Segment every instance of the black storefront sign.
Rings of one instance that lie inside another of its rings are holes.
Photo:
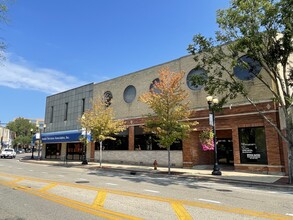
[[[265,131],[264,127],[251,127],[249,128],[239,128],[238,132],[239,132],[240,153],[240,157],[241,163],[254,164],[267,164],[267,153],[266,146]]]

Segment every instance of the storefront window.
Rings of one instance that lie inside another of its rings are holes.
[[[57,144],[46,144],[46,151],[45,158],[54,159],[60,158],[61,150],[61,144],[59,143],[55,143]]]
[[[239,132],[240,153],[240,157],[241,163],[254,164],[267,164],[267,155],[266,144],[265,131],[264,127],[253,127],[251,128],[239,128],[238,132]]]

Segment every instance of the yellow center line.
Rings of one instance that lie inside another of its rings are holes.
[[[141,220],[141,218],[136,217],[121,213],[116,212],[109,210],[103,208],[95,209],[90,205],[63,197],[43,191],[37,190],[32,188],[24,187],[18,187],[18,185],[17,184],[5,181],[0,181],[0,184],[13,188],[20,190],[25,192],[45,199],[51,201],[55,202],[74,209],[94,215],[100,217],[102,217],[106,219],[115,220],[125,220],[123,219],[132,220]]]
[[[106,199],[106,196],[107,192],[103,190],[99,191],[98,192],[98,193],[92,205],[93,208],[99,208],[104,206],[104,203]]]
[[[182,220],[191,220],[193,219],[187,211],[182,205],[182,204],[175,202],[177,203],[171,203],[171,205],[179,219]]]
[[[174,203],[183,205],[188,206],[197,207],[207,209],[224,212],[250,216],[256,217],[260,217],[268,219],[277,220],[292,220],[293,217],[280,214],[276,214],[267,212],[256,211],[247,209],[232,207],[207,203],[175,199],[141,194],[137,193],[127,192],[116,190],[109,189],[99,188],[93,186],[83,185],[79,185],[70,183],[62,182],[57,182],[53,181],[34,178],[28,177],[22,177],[14,175],[8,174],[4,174],[0,173],[0,176],[7,176],[15,178],[21,179],[21,178],[33,181],[45,183],[53,183],[64,186],[68,186],[77,188],[88,189],[100,192],[104,192],[105,199],[103,199],[103,194],[97,195],[96,200],[93,204],[96,208],[101,207],[97,210],[101,210],[101,208],[105,203],[101,201],[105,201],[107,193],[131,197],[144,199],[151,200],[173,204]],[[178,206],[175,207],[179,210]],[[177,214],[176,210],[173,208],[176,213]]]

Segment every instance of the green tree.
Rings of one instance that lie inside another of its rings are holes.
[[[159,72],[159,81],[155,82],[153,88],[149,92],[142,94],[139,98],[140,101],[147,104],[152,110],[154,114],[149,114],[146,119],[144,129],[146,132],[150,132],[154,134],[158,137],[158,141],[162,147],[167,148],[168,152],[168,172],[170,175],[170,146],[175,142],[183,139],[188,136],[190,132],[197,123],[195,122],[190,122],[188,119],[190,115],[189,102],[183,102],[188,97],[188,93],[182,89],[180,82],[184,75],[184,72],[171,72],[169,68],[162,68]]]
[[[100,143],[100,167],[102,164],[102,142],[107,139],[116,140],[113,136],[121,132],[126,129],[125,122],[122,120],[115,120],[113,110],[109,105],[108,101],[98,98],[92,103],[92,109],[87,110],[79,120],[82,128],[84,128],[91,133],[92,141]]]
[[[29,145],[31,142],[32,138],[31,129],[36,130],[36,125],[32,123],[27,119],[25,119],[20,117],[9,123],[6,125],[6,129],[7,128],[15,133],[15,138],[13,142],[14,147],[15,146],[19,144],[23,147]]]
[[[284,141],[288,144],[289,172],[289,182],[293,184],[293,154],[292,156],[293,146],[292,105],[292,91],[293,75],[292,58],[293,46],[292,42],[293,30],[293,0],[232,0],[230,8],[217,11],[217,20],[220,30],[216,32],[216,36],[214,39],[205,37],[199,34],[195,35],[193,39],[193,44],[189,45],[188,50],[196,56],[194,58],[197,63],[197,67],[205,70],[209,76],[198,76],[194,77],[194,84],[199,84],[204,85],[209,94],[220,94],[223,98],[219,101],[222,105],[230,99],[235,99],[239,94],[246,98],[259,112],[265,120],[273,126]],[[233,72],[235,66],[249,70],[252,77],[256,77],[270,92],[274,101],[279,104],[281,113],[285,116],[286,130],[286,134],[283,134],[279,128],[272,121],[259,111],[255,103],[249,95],[249,92],[244,82],[236,78]],[[254,71],[257,65],[251,65],[247,59],[238,60],[242,55],[246,55],[251,60],[258,62],[264,70],[261,75]]]

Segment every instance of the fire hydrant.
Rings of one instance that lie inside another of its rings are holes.
[[[154,165],[154,170],[158,170],[157,169],[158,164],[156,160],[154,160],[153,167]]]

